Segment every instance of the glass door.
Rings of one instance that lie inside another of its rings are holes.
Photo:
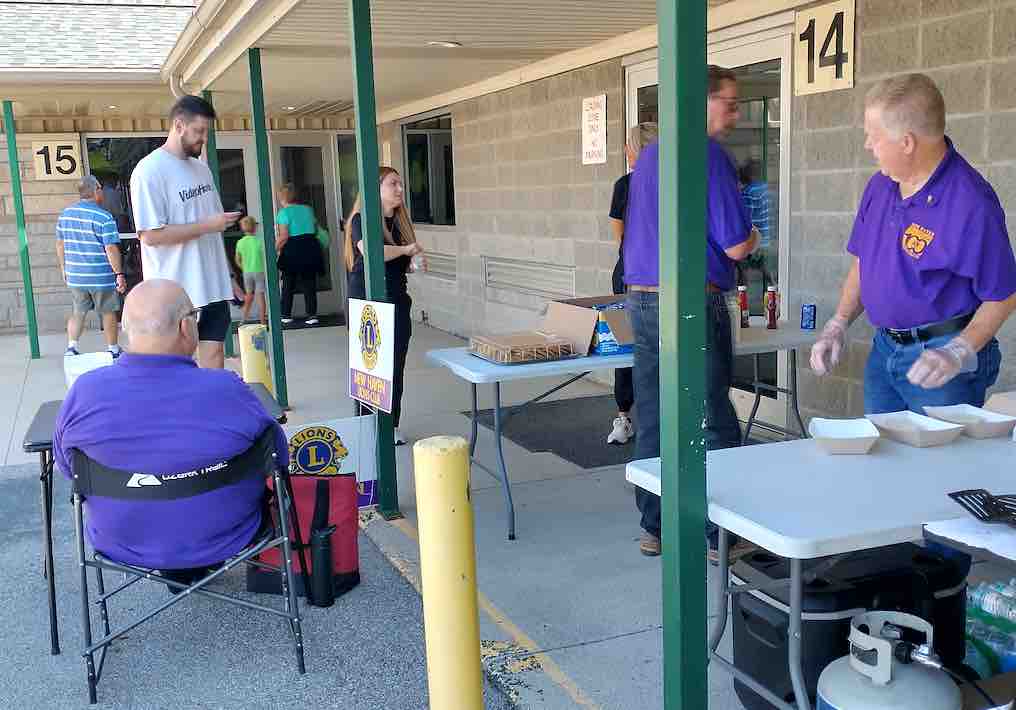
[[[319,314],[325,315],[344,312],[345,277],[340,255],[342,240],[335,202],[336,198],[333,188],[335,171],[331,139],[332,133],[276,133],[272,135],[274,187],[293,182],[301,201],[313,209],[319,224],[327,228],[330,236],[325,262],[325,274],[318,279]],[[298,312],[302,312],[302,304],[297,303],[293,308]]]
[[[252,135],[220,132],[216,136],[216,149],[219,165],[220,197],[225,210],[240,212],[243,216],[252,215],[260,224],[261,216],[257,180],[257,168],[255,148]],[[228,260],[231,268],[242,285],[242,276],[235,264],[235,247],[242,235],[238,224],[233,224],[223,235]]]
[[[753,41],[746,37],[738,46],[721,50],[711,47],[708,62],[733,69],[738,78],[740,117],[737,127],[722,140],[738,170],[743,195],[755,224],[762,235],[761,247],[750,257],[738,265],[738,284],[747,286],[752,315],[763,315],[763,295],[768,285],[778,285],[782,294],[780,318],[787,318],[789,259],[789,122],[781,122],[781,114],[789,110],[791,98],[791,34]],[[755,379],[773,386],[785,386],[788,366],[786,353],[771,353],[759,357],[757,375],[754,358],[746,356],[735,358],[734,386],[731,395],[742,421],[748,418],[754,401],[752,383]],[[627,125],[658,120],[658,65],[656,59],[627,67]],[[787,420],[787,404],[784,396],[764,392],[758,414],[761,420],[785,427]]]

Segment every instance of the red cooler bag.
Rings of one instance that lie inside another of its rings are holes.
[[[355,588],[360,583],[358,552],[358,504],[356,474],[318,476],[294,474],[291,479],[300,531],[300,539],[304,546],[302,557],[294,547],[293,560],[297,594],[306,595],[301,567],[301,557],[307,563],[309,579],[313,573],[311,542],[314,533],[334,527],[330,536],[331,548],[331,573],[335,597]],[[281,585],[279,573],[247,566],[247,588],[249,592],[281,594]],[[281,564],[281,548],[264,551],[258,558],[261,562],[277,566]]]

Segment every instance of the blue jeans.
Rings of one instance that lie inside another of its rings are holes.
[[[953,338],[955,334],[940,336],[924,342],[902,345],[893,340],[883,330],[878,330],[874,338],[872,350],[866,365],[864,380],[864,401],[866,414],[885,413],[908,409],[924,415],[923,406],[943,406],[965,403],[980,407],[984,404],[987,389],[994,384],[999,374],[1001,355],[997,340],[992,340],[978,354],[977,371],[961,373],[940,388],[926,389],[910,384],[906,377],[908,371],[924,350],[940,347]]]
[[[637,431],[635,453],[637,460],[660,456],[659,381],[659,301],[657,293],[629,291],[626,306],[635,336],[634,355],[635,410]],[[706,302],[706,366],[705,433],[707,450],[740,446],[741,434],[735,410],[729,396],[733,367],[733,346],[728,312],[722,294],[708,294]],[[661,528],[660,499],[654,494],[636,487],[636,502],[642,516],[641,525],[644,530],[658,536]],[[707,530],[711,539],[715,539],[715,526],[707,522]]]

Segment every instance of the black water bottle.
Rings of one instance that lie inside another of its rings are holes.
[[[312,568],[310,601],[316,607],[329,607],[333,605],[335,597],[333,580],[331,535],[336,531],[335,525],[313,531],[311,542]]]

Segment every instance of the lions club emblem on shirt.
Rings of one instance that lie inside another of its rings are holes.
[[[358,335],[361,353],[366,370],[373,370],[377,363],[380,351],[381,337],[381,332],[379,318],[374,308],[370,305],[365,305],[362,311]]]
[[[297,474],[321,476],[338,475],[343,461],[350,453],[335,430],[322,426],[312,426],[299,431],[290,440],[289,449],[292,473]]]
[[[913,222],[905,231],[902,240],[902,248],[908,255],[915,259],[919,259],[933,240],[935,236],[933,232]]]

